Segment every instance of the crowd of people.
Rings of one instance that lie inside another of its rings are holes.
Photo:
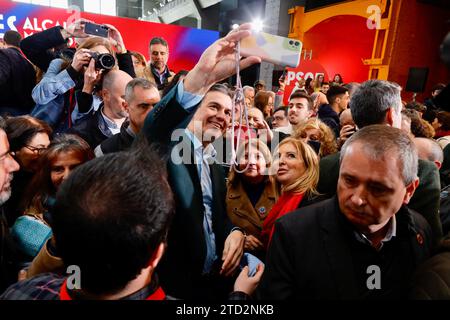
[[[39,300],[114,299],[137,300],[188,299],[195,301],[322,299],[449,299],[450,198],[447,189],[450,184],[450,112],[436,106],[433,100],[446,85],[437,85],[425,103],[402,103],[400,85],[384,80],[345,83],[339,73],[327,82],[324,75],[298,81],[289,97],[285,97],[285,81],[282,77],[277,93],[267,89],[263,80],[241,88],[227,84],[239,63],[241,70],[262,61],[255,55],[236,61],[234,50],[237,42],[250,34],[250,25],[244,24],[208,47],[192,70],[175,73],[168,68],[169,44],[160,36],[149,41],[149,64],[142,53],[127,50],[119,30],[108,24],[108,38],[89,36],[84,32],[84,18],[64,28],[57,26],[22,39],[15,30],[4,33],[6,48],[0,49],[0,166],[1,243],[0,250],[0,299]],[[75,265],[81,271],[77,282],[68,270]],[[67,48],[67,39],[75,37],[77,48]]]

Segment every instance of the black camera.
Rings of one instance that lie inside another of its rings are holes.
[[[90,52],[91,56],[95,61],[95,68],[99,70],[102,69],[106,70],[110,70],[114,67],[116,62],[114,56],[108,53],[104,53],[100,54],[96,52]]]

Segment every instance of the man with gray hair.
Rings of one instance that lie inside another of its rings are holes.
[[[130,148],[136,136],[142,128],[147,115],[160,100],[160,95],[155,84],[143,78],[135,78],[126,85],[125,94],[124,110],[128,113],[128,121],[121,126],[120,132],[112,136],[105,140],[99,145],[94,150],[96,157],[98,157],[108,153],[124,151]]]
[[[407,297],[411,278],[416,267],[430,256],[432,238],[430,226],[423,217],[406,206],[409,202],[419,183],[417,175],[418,159],[416,148],[410,138],[399,129],[381,125],[372,125],[364,128],[352,135],[343,146],[340,156],[340,171],[336,196],[312,206],[306,207],[280,218],[276,223],[273,238],[267,254],[265,271],[259,288],[262,299],[398,299]]]
[[[175,73],[169,70],[167,63],[169,56],[169,47],[167,42],[164,38],[160,37],[155,37],[150,40],[149,50],[150,62],[149,67],[145,69],[144,74],[147,79],[157,85],[159,91],[162,91],[169,83],[172,79],[174,77]]]
[[[254,105],[255,89],[253,87],[249,86],[244,86],[243,89],[243,91],[245,99],[249,99],[251,107],[252,106]],[[246,106],[249,107],[249,105]]]
[[[361,129],[366,126],[376,124],[382,124],[388,127],[401,128],[402,119],[401,114],[402,105],[400,96],[401,88],[398,84],[392,82],[381,80],[368,80],[360,85],[354,93],[350,102],[351,115],[357,127]],[[412,198],[410,204],[410,208],[423,215],[430,225],[433,233],[434,242],[437,243],[442,236],[442,228],[439,215],[440,182],[438,170],[434,164],[426,160],[420,159],[418,169],[419,184],[416,192]],[[332,197],[336,192],[336,188],[339,175],[339,153],[322,158],[320,161],[320,174],[318,188],[318,192]],[[369,167],[364,170],[370,170]]]
[[[13,178],[13,172],[18,171],[19,169],[19,165],[15,160],[11,151],[5,129],[6,125],[4,119],[0,116],[0,292],[2,292],[7,286],[16,281],[17,272],[15,262],[17,252],[15,252],[15,245],[9,233],[9,229],[2,205],[11,197],[11,182]]]

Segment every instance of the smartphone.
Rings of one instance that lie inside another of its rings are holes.
[[[89,22],[86,22],[85,24],[84,33],[92,35],[107,38],[108,36],[108,27],[101,25]]]
[[[252,56],[252,55],[261,57],[263,61],[269,62],[277,65],[295,68],[299,65],[302,48],[302,42],[298,40],[269,34],[268,33],[252,31],[251,35],[241,40],[240,47],[241,55],[245,57]]]

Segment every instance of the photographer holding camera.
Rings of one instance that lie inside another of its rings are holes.
[[[63,29],[58,26],[33,35],[27,38],[20,44],[25,55],[37,66],[46,72],[42,80],[33,90],[33,98],[36,104],[31,114],[35,117],[49,123],[56,132],[64,132],[81,118],[99,107],[101,101],[93,92],[104,72],[117,66],[131,76],[135,76],[131,55],[127,52],[120,33],[114,26],[106,25],[107,37],[90,36],[85,31],[87,20],[81,19]],[[59,51],[53,49],[65,45],[70,36],[83,40],[71,58],[72,49],[66,49]]]

